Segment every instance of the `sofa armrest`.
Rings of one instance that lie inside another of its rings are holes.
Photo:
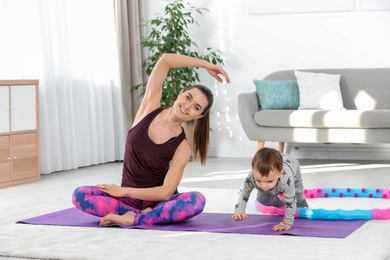
[[[249,140],[257,141],[259,140],[255,137],[259,135],[258,134],[258,129],[259,127],[254,120],[254,114],[259,111],[259,106],[258,97],[256,92],[252,92],[248,93],[242,93],[238,95],[238,112],[240,121],[243,128]]]

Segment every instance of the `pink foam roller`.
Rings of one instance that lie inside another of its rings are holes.
[[[320,197],[324,196],[322,194],[322,189],[318,188],[314,188],[316,189],[306,189],[304,190],[304,194],[305,198],[313,198]]]
[[[385,220],[390,219],[390,208],[386,209],[372,209],[372,219],[374,219]]]
[[[390,189],[382,189],[382,198],[386,198],[389,199],[390,197]]]

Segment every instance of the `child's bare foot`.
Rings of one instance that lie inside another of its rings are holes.
[[[134,219],[136,215],[134,212],[130,211],[122,215],[113,214],[111,213],[100,219],[100,226],[106,226],[116,224],[120,224],[124,225],[131,226],[134,224]]]

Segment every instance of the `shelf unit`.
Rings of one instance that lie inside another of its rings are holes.
[[[40,180],[40,151],[39,128],[39,80],[0,80],[0,188],[8,187],[38,181]]]

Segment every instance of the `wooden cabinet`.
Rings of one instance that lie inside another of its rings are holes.
[[[11,170],[10,150],[10,138],[7,134],[7,136],[0,136],[0,186],[2,183],[6,183],[11,181],[11,175],[10,168]]]
[[[0,80],[0,188],[23,184],[40,180],[39,149],[39,80]]]

